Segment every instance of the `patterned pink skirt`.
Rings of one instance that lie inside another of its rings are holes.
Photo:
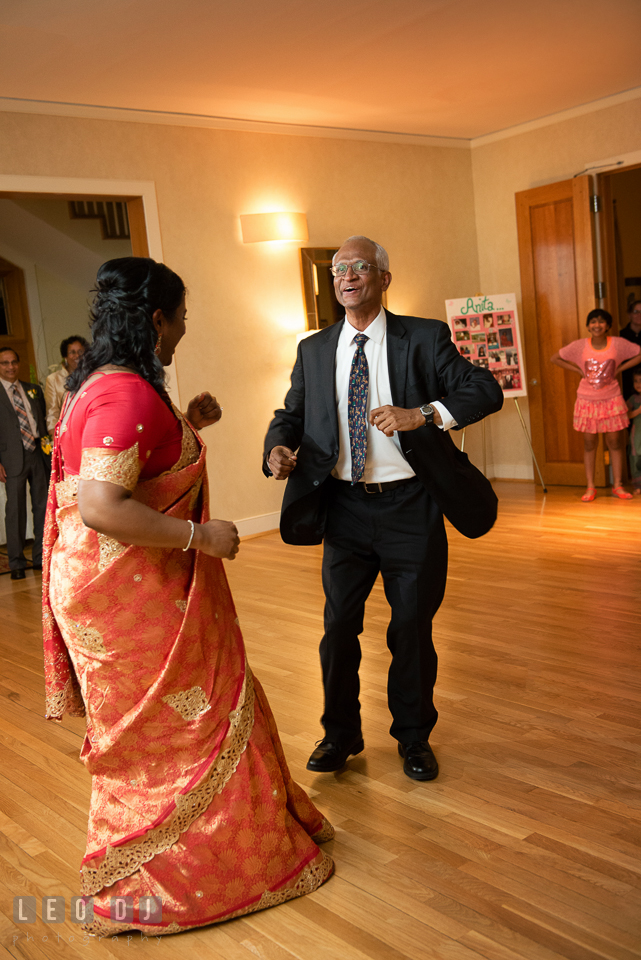
[[[573,426],[576,431],[584,433],[596,433],[615,432],[626,428],[629,424],[629,418],[626,404],[621,394],[614,397],[602,400],[588,400],[578,396],[575,404],[573,418]]]

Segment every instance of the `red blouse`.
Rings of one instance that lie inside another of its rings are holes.
[[[59,443],[66,476],[79,474],[83,449],[100,448],[117,453],[124,450],[130,450],[137,442],[139,461],[141,465],[140,479],[150,479],[168,470],[180,459],[182,446],[182,426],[172,411],[150,384],[138,375],[130,372],[107,373],[80,390],[80,395],[67,421],[63,415],[59,429]]]

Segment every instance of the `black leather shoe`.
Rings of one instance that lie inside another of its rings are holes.
[[[435,779],[438,775],[439,769],[437,761],[431,748],[427,741],[417,741],[406,744],[398,743],[398,752],[404,759],[403,771],[409,777],[416,780],[427,781]]]
[[[364,742],[361,737],[346,746],[327,737],[320,741],[307,762],[307,769],[316,772],[331,772],[339,770],[344,766],[349,756],[358,754],[364,750]]]
[[[35,571],[42,571],[42,563],[33,563],[31,568]]]
[[[12,580],[21,580],[26,578],[25,570],[21,568],[22,569],[18,569],[12,570],[10,575]]]

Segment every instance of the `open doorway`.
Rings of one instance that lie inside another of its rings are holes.
[[[26,384],[37,383],[44,387],[47,376],[62,368],[61,342],[71,337],[89,338],[89,301],[98,268],[106,260],[129,255],[149,256],[149,246],[143,197],[103,195],[98,193],[69,193],[62,188],[60,193],[29,190],[1,190],[0,195],[0,346],[14,349],[20,357],[19,380]],[[4,484],[0,484],[0,544],[6,543]],[[27,537],[31,537],[31,509],[27,509]],[[22,180],[28,187],[30,178],[1,177],[3,181]],[[0,556],[0,572],[5,572]]]
[[[41,383],[61,364],[60,343],[71,334],[88,338],[88,305],[97,270],[105,260],[131,255],[149,255],[141,198],[117,198],[94,196],[59,196],[3,192],[0,196],[0,253],[4,284],[4,322],[0,331],[0,346],[13,346],[23,358],[20,371],[21,380]]]
[[[601,197],[604,223],[604,266],[606,307],[613,316],[615,333],[628,323],[628,307],[636,300],[641,300],[641,165],[622,170],[610,171],[599,175],[599,193]]]

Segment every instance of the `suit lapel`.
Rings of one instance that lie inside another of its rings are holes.
[[[321,348],[320,359],[320,381],[324,393],[335,443],[338,444],[338,426],[335,379],[335,361],[338,342],[345,320],[332,325],[326,339]]]
[[[17,415],[11,401],[3,384],[0,384],[0,403],[4,408],[5,415],[9,414],[17,419]]]
[[[387,328],[387,349],[389,378],[393,404],[405,408],[406,386],[408,367],[408,360],[409,340],[406,335],[406,331],[400,318],[386,310]]]

